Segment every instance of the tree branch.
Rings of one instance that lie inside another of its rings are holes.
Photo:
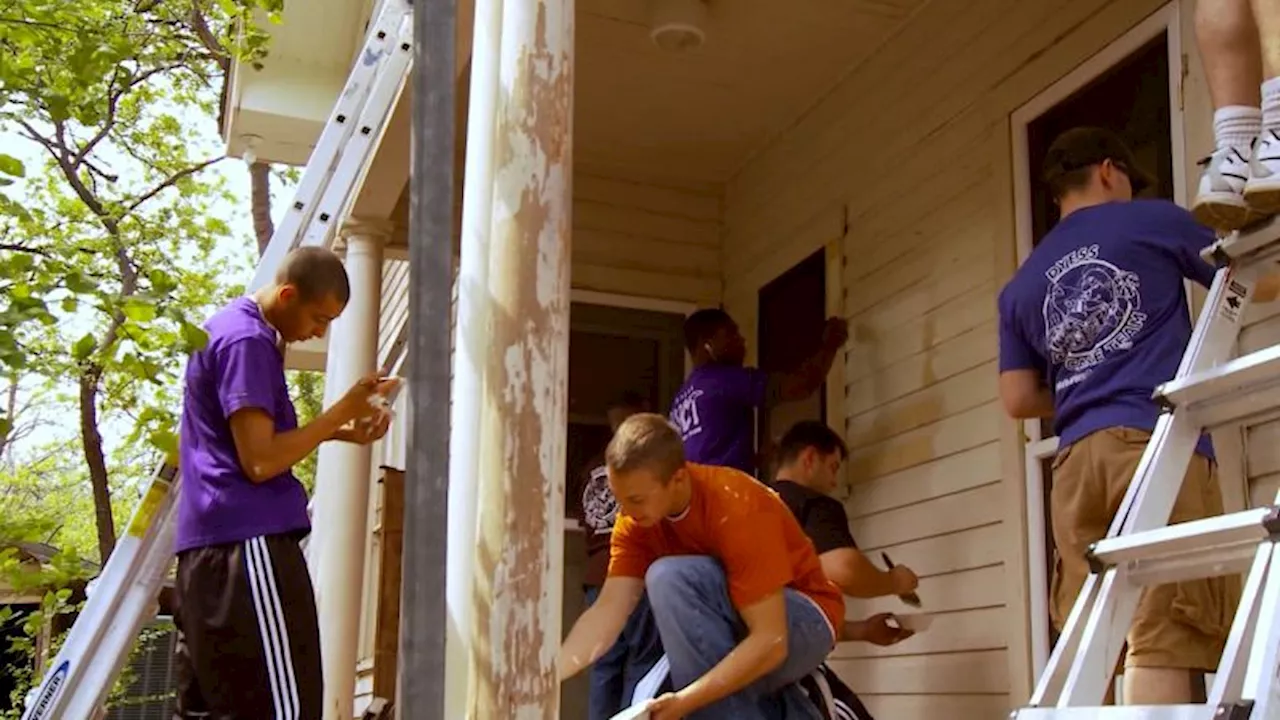
[[[121,66],[117,65],[109,82],[107,94],[107,112],[103,125],[94,136],[74,153],[71,163],[72,167],[77,169],[84,163],[89,155],[110,133],[116,125],[116,115],[120,101],[128,92],[160,74],[186,67],[188,58],[186,53],[176,61],[150,68],[131,77],[128,82],[118,86]],[[115,182],[118,178],[109,174],[103,173],[95,168],[90,168],[96,171],[105,179]],[[65,143],[71,145],[75,143]]]
[[[215,60],[224,73],[229,71],[231,67],[231,60],[229,55],[214,35],[209,27],[199,0],[193,0],[190,16],[191,26],[200,42]]]
[[[224,155],[200,163],[177,172],[170,176],[147,192],[137,198],[133,202],[126,206],[126,214],[131,213],[143,204],[165,190],[173,186],[179,181],[205,169],[225,159]]]
[[[95,164],[86,159],[83,162],[84,167],[89,170],[92,175],[111,183],[117,182],[119,178],[118,174],[111,173],[100,168]]]
[[[271,165],[259,161],[252,164],[249,169],[251,178],[251,214],[255,235],[260,256],[264,253],[274,233],[274,226],[271,215],[270,177]]]
[[[21,120],[17,120],[18,124],[22,127],[28,138],[45,148],[55,160],[60,160],[56,145],[50,140],[41,134],[25,121]]]
[[[18,394],[19,384],[16,377],[11,377],[7,391],[7,400],[4,412],[9,422],[9,433],[0,434],[0,460],[2,460],[9,449],[18,431]]]
[[[64,177],[80,199],[98,218],[105,228],[113,237],[118,235],[119,227],[117,221],[111,217],[97,197],[86,186],[72,165],[65,143],[61,146],[39,134],[34,128],[24,121],[17,121],[32,138],[47,148],[57,161]],[[60,142],[66,137],[59,127],[58,133]]]
[[[120,67],[118,64],[114,69],[107,90],[108,104],[107,116],[102,128],[77,153],[72,164],[78,167],[100,142],[105,139],[115,124],[115,116],[118,103],[121,95],[116,88],[120,72]]]
[[[28,247],[20,244],[8,243],[0,243],[0,251],[18,252],[41,256],[46,258],[53,259],[52,255],[46,251],[41,249]]]
[[[129,298],[137,293],[137,272],[126,249],[117,237],[117,246],[115,257],[121,280],[120,298]],[[108,350],[118,340],[120,331],[126,319],[122,309],[118,309],[112,315],[111,322],[103,338],[97,346],[96,350],[100,352]],[[93,386],[96,395],[97,383],[102,374],[103,370],[100,366],[92,365],[86,370],[85,377],[94,377]]]
[[[147,81],[151,78],[162,73],[185,68],[190,59],[185,52],[183,56],[174,62],[154,67],[135,75],[121,90],[121,95],[130,90]]]
[[[73,143],[67,139],[68,132],[64,121],[55,121],[54,126],[57,139],[58,157],[60,164],[66,163],[70,158],[70,148]]]
[[[67,32],[75,32],[74,28],[66,28],[55,24],[36,21],[20,18],[0,16],[0,24],[10,24],[49,29]]]

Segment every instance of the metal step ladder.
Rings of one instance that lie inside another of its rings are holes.
[[[1164,409],[1106,537],[1090,547],[1090,572],[1027,707],[1013,711],[1012,720],[1280,720],[1280,544],[1280,495],[1276,505],[1171,526],[1167,523],[1201,432],[1238,425],[1280,409],[1280,345],[1232,359],[1243,318],[1257,279],[1276,272],[1280,256],[1280,218],[1229,236],[1206,249],[1203,256],[1219,268],[1175,378],[1157,388],[1154,396]],[[1247,573],[1242,598],[1205,704],[1154,706],[1101,706],[1144,587],[1199,578]]]
[[[102,573],[90,584],[88,600],[38,687],[29,692],[23,720],[88,720],[95,717],[126,661],[143,625],[156,613],[159,592],[172,566],[176,519],[176,501],[180,487],[176,456],[170,456],[159,466]],[[346,214],[367,171],[410,72],[412,56],[412,14],[409,0],[384,0],[343,90],[312,153],[293,200],[264,253],[248,291],[254,291],[270,283],[275,269],[290,250],[303,245],[330,245],[338,221]]]

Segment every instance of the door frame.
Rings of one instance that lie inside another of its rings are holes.
[[[1170,126],[1174,196],[1179,201],[1185,201],[1187,188],[1184,142],[1182,91],[1184,60],[1180,0],[1171,0],[1013,112],[1010,117],[1014,190],[1016,255],[1018,266],[1029,256],[1033,242],[1029,157],[1027,127],[1042,115],[1092,82],[1161,34],[1166,33],[1169,70]],[[1046,561],[1044,480],[1041,462],[1057,453],[1058,437],[1042,437],[1039,420],[1020,422],[1025,483],[1028,573],[1028,606],[1033,677],[1038,680],[1047,664],[1051,648],[1047,589],[1049,569]]]
[[[694,302],[573,288],[570,292],[570,304],[578,303],[628,309],[642,310],[682,315],[687,318],[701,306]],[[692,369],[691,360],[686,351],[685,356],[685,375]]]
[[[687,316],[700,307],[696,303],[684,301],[574,288],[570,294],[570,302],[578,303],[679,314]]]

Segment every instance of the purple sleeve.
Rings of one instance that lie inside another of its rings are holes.
[[[1171,235],[1174,245],[1174,256],[1184,276],[1207,288],[1211,286],[1217,269],[1201,257],[1200,252],[1215,242],[1217,238],[1212,230],[1196,221],[1189,211],[1170,202],[1172,221]]]
[[[729,368],[724,374],[726,393],[739,400],[754,407],[763,407],[766,403],[769,381],[769,373],[758,368],[749,367]]]
[[[268,341],[255,337],[247,337],[233,341],[220,349],[217,355],[218,373],[218,398],[226,418],[245,408],[257,408],[274,417],[277,405],[276,390],[278,378],[273,376],[273,368],[280,368],[279,352]]]
[[[999,372],[1030,369],[1044,372],[1044,363],[1039,354],[1027,340],[1018,325],[1012,307],[1003,293],[999,300]]]

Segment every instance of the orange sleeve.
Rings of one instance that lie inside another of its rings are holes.
[[[616,519],[611,538],[610,561],[606,577],[627,577],[643,579],[649,567],[656,559],[656,555],[644,529],[640,527],[629,517],[619,514]]]
[[[782,520],[778,513],[779,509],[786,510],[781,503],[755,502],[753,507],[734,512],[731,520],[719,524],[719,542],[720,556],[725,569],[731,601],[740,610],[750,606],[789,585],[794,579],[794,573],[787,550],[787,541]]]

